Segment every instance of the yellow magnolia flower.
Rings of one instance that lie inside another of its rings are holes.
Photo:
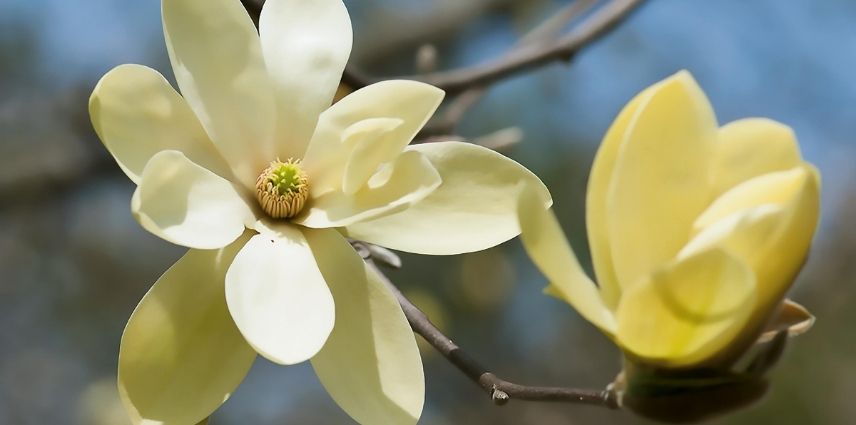
[[[621,347],[630,364],[650,369],[682,370],[703,368],[725,370],[760,337],[764,341],[777,331],[804,332],[813,320],[805,309],[783,298],[804,263],[819,216],[819,175],[813,166],[803,161],[791,129],[768,119],[742,119],[720,127],[708,100],[688,72],[681,72],[643,91],[623,109],[606,135],[596,157],[588,184],[587,205],[588,235],[598,285],[583,272],[553,214],[536,203],[537,192],[523,191],[519,206],[522,239],[530,257],[551,282],[548,292],[568,302]]]
[[[364,264],[343,235],[405,251],[432,254],[453,254],[485,249],[518,235],[515,186],[522,181],[538,186],[542,205],[550,204],[549,194],[534,174],[495,152],[469,144],[453,142],[406,146],[442,101],[442,90],[414,81],[387,81],[362,88],[330,106],[353,42],[349,17],[341,0],[268,0],[262,12],[259,33],[238,0],[164,0],[161,7],[167,47],[181,96],[156,71],[139,65],[121,65],[104,76],[91,95],[90,114],[99,137],[137,188],[132,199],[132,213],[144,228],[167,241],[192,248],[153,285],[132,315],[123,335],[119,358],[119,385],[122,398],[135,423],[195,424],[213,412],[242,381],[257,353],[282,365],[310,360],[322,384],[343,409],[360,423],[414,424],[421,413],[424,395],[423,371],[414,337],[394,296]]]

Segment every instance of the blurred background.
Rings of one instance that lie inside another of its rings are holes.
[[[792,423],[797,424],[846,424],[856,418],[856,339],[854,335],[856,288],[856,81],[856,3],[851,0],[782,1],[778,0],[651,0],[618,29],[580,54],[571,65],[555,64],[497,84],[464,119],[457,133],[472,138],[511,126],[521,129],[525,140],[506,153],[539,174],[554,194],[556,211],[583,262],[588,264],[584,211],[585,183],[599,140],[620,108],[638,91],[680,69],[689,69],[707,92],[722,123],[746,116],[767,116],[793,126],[806,156],[823,174],[823,217],[810,259],[791,295],[818,316],[814,330],[792,342],[774,373],[771,390],[760,403],[712,424]],[[130,216],[129,203],[133,188],[94,135],[87,116],[87,97],[99,78],[112,67],[126,62],[150,65],[171,76],[161,31],[158,0],[0,0],[0,424],[126,424],[115,388],[116,357],[122,329],[133,308],[151,284],[184,251],[145,232]],[[565,304],[540,294],[545,283],[515,240],[489,251],[451,258],[404,256],[404,269],[389,274],[443,330],[500,376],[523,383],[603,388],[620,368],[618,350]],[[414,53],[423,42],[437,46],[441,69],[470,65],[504,52],[527,30],[566,4],[555,0],[346,0],[355,28],[354,63],[379,76],[413,72]],[[647,424],[630,413],[574,405],[515,402],[495,408],[481,391],[428,348],[423,351],[429,392],[422,424]],[[259,358],[243,385],[214,417],[212,424],[351,424],[324,392],[309,366],[279,367]]]

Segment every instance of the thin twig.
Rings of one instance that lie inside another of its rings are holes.
[[[414,332],[420,335],[453,365],[488,393],[494,403],[501,406],[511,399],[551,402],[562,402],[595,405],[615,409],[618,405],[615,393],[608,390],[593,390],[558,387],[527,386],[507,381],[495,375],[464,351],[453,341],[432,324],[428,317],[409,300],[403,294],[383,273],[371,260],[366,259],[368,266],[376,272],[383,282],[396,296]]]
[[[449,135],[453,133],[455,129],[468,111],[478,103],[486,92],[486,88],[480,86],[471,88],[459,94],[457,98],[450,102],[443,112],[436,118],[428,122],[419,132],[416,140],[424,142],[423,138],[438,136]]]
[[[546,41],[560,37],[569,23],[577,19],[596,5],[599,0],[576,0],[552,14],[525,34],[514,47],[520,47],[524,45],[530,45]]]
[[[459,94],[446,108],[442,115],[430,121],[419,133],[419,138],[452,134],[468,111],[477,104],[483,98],[487,91],[488,85],[472,86]],[[567,24],[591,9],[597,2],[597,0],[575,0],[527,32],[511,49],[517,49],[543,42],[549,43],[551,39],[556,39]]]
[[[456,94],[473,87],[483,86],[533,68],[557,61],[568,61],[579,51],[607,33],[643,4],[645,0],[613,0],[594,13],[568,34],[550,43],[527,44],[521,47],[512,49],[506,54],[497,59],[473,67],[413,76],[395,77],[423,81],[445,90],[449,94]],[[345,71],[342,81],[355,89],[387,78],[378,78],[367,75],[350,66]]]
[[[522,141],[524,136],[521,129],[517,127],[507,127],[472,139],[471,143],[502,153]]]

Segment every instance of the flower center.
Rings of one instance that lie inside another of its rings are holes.
[[[257,198],[263,210],[273,218],[290,218],[298,214],[304,206],[309,194],[308,176],[300,167],[300,160],[290,159],[284,162],[278,160],[272,162],[259,176],[256,183],[256,190]]]

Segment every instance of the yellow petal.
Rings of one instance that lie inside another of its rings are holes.
[[[321,382],[340,407],[360,424],[390,424],[394,425],[415,424],[421,413],[424,400],[424,379],[421,360],[414,335],[395,297],[366,265],[339,233],[331,229],[318,229],[305,232],[318,264],[336,300],[336,324],[323,349],[310,360]]]
[[[617,310],[618,340],[622,347],[632,355],[645,361],[667,367],[688,367],[709,360],[727,348],[740,333],[751,313],[755,295],[755,280],[751,269],[745,263],[722,250],[715,249],[702,252],[669,265],[653,274],[647,279],[625,290]]]
[[[305,238],[298,228],[287,224],[273,224],[260,234],[253,236],[237,255],[226,275],[226,302],[237,326],[248,342],[264,357],[279,364],[295,364],[307,360],[320,350],[332,330],[335,318],[334,301]]]
[[[322,113],[303,161],[303,165],[312,178],[318,180],[327,180],[325,174],[332,173],[340,180],[354,145],[346,143],[345,133],[348,128],[361,121],[379,118],[399,119],[403,122],[389,134],[382,132],[377,135],[395,140],[397,145],[403,147],[408,144],[436,110],[443,98],[445,92],[430,85],[413,81],[399,80],[387,80],[360,89],[350,94]]]
[[[352,195],[339,191],[329,192],[317,198],[312,199],[302,213],[292,220],[307,227],[320,228],[345,226],[400,211],[425,198],[441,184],[440,176],[429,161],[420,152],[405,152],[394,162],[377,172],[364,187]]]
[[[232,0],[162,0],[164,35],[175,76],[182,93],[206,130],[211,139],[229,163],[239,180],[249,189],[253,189],[258,175],[276,155],[274,132],[276,111],[271,84],[262,55],[258,33],[240,2]]]
[[[222,250],[191,250],[166,271],[143,298],[129,320],[122,337],[119,355],[118,385],[121,397],[135,424],[192,424],[202,421],[220,406],[238,386],[248,371],[256,355],[255,351],[246,343],[233,322],[227,309],[223,289],[225,273],[236,253],[248,238],[244,237]]]
[[[681,72],[658,85],[630,123],[623,143],[620,147],[612,180],[610,184],[606,209],[610,246],[617,278],[623,290],[634,284],[674,257],[689,237],[693,221],[710,202],[708,170],[716,134],[716,120],[710,105],[704,94],[688,73]]]
[[[610,335],[616,332],[616,323],[611,311],[605,306],[596,286],[582,269],[554,214],[543,206],[541,195],[536,188],[524,187],[521,193],[518,205],[518,210],[522,241],[527,252],[532,260],[549,280],[556,293],[565,301],[575,308],[582,316]]]
[[[819,184],[817,171],[807,163],[790,170],[771,173],[754,178],[740,184],[724,194],[701,216],[697,224],[701,231],[681,252],[682,256],[717,246],[723,247],[744,260],[752,267],[757,278],[757,303],[751,320],[756,331],[766,322],[789,288],[804,263],[818,219],[819,209]]]
[[[723,217],[705,228],[692,239],[687,244],[678,254],[677,258],[684,258],[719,245],[727,247],[736,255],[748,261],[761,255],[764,251],[768,250],[785,216],[784,209],[781,205],[769,204],[764,204],[747,208]]]
[[[765,343],[770,341],[780,332],[787,332],[789,337],[798,336],[808,331],[814,324],[815,318],[806,308],[799,304],[788,299],[785,299],[773,318],[765,327],[763,332],[756,342],[761,343]]]
[[[641,107],[649,102],[652,93],[663,83],[661,82],[645,90],[636,96],[624,107],[607,132],[596,154],[588,182],[586,204],[586,214],[587,228],[592,260],[602,296],[604,301],[610,309],[616,309],[621,291],[615,272],[608,234],[607,205],[609,187],[613,178],[615,165],[619,150],[625,140],[628,127],[636,118]]]
[[[697,218],[694,224],[694,230],[697,232],[711,225],[725,217],[736,212],[766,204],[781,205],[790,202],[797,193],[805,187],[807,182],[813,178],[814,171],[807,165],[801,165],[788,170],[769,173],[746,180],[720,196]]]
[[[795,260],[801,259],[800,264],[804,262],[819,220],[820,206],[820,173],[812,164],[804,163],[809,172],[808,178],[796,197],[790,203],[786,204],[786,208],[789,213],[789,222],[781,235],[782,245],[790,250],[791,258]]]
[[[527,184],[536,188],[542,200],[541,205],[549,206],[552,202],[548,191],[538,177],[516,162],[493,151],[476,145],[459,142],[439,142],[411,146],[406,149],[410,152],[422,152],[440,173],[443,182],[437,189],[424,199],[401,212],[378,219],[349,225],[347,231],[350,236],[390,248],[410,252],[437,255],[449,255],[482,250],[504,242],[519,234],[516,209],[519,185]]]
[[[732,122],[720,128],[714,156],[712,169],[713,191],[716,196],[748,179],[771,172],[789,169],[801,164],[801,157],[794,133],[789,127],[774,121],[762,118],[750,118]]]
[[[144,169],[138,186],[132,198],[132,214],[146,230],[172,243],[199,249],[215,249],[228,245],[244,232],[245,224],[252,221],[253,214],[234,186],[228,181],[191,161],[179,151],[161,151],[153,156]]]
[[[264,3],[259,22],[259,30],[264,58],[274,86],[277,100],[277,156],[282,159],[303,157],[320,113],[330,106],[351,50],[352,38],[351,23],[346,9],[341,0],[269,0]]]
[[[211,142],[195,116],[184,100],[156,70],[140,65],[121,65],[108,72],[95,87],[89,101],[89,112],[95,131],[122,169],[134,183],[139,183],[143,169],[153,155],[162,150],[179,150],[193,161],[225,178],[231,178],[231,172],[220,154]]]

